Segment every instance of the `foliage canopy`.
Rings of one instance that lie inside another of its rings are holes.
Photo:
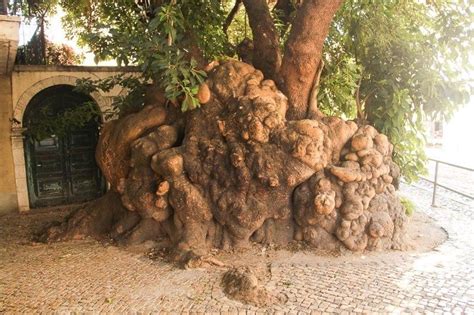
[[[469,63],[469,53],[473,48],[474,28],[472,24],[473,10],[468,1],[433,0],[425,2],[413,0],[346,0],[336,16],[324,48],[324,67],[317,96],[319,108],[325,113],[371,123],[380,131],[388,135],[395,146],[395,160],[401,167],[405,178],[412,180],[423,170],[424,154],[423,126],[425,117],[448,120],[453,112],[468,101],[473,87],[467,76],[474,71]],[[199,106],[196,97],[199,84],[206,78],[202,66],[211,60],[238,57],[239,43],[246,38],[252,39],[244,7],[237,7],[241,1],[199,0],[168,1],[152,0],[120,0],[116,1],[60,0],[59,4],[66,13],[64,22],[70,36],[77,37],[82,45],[88,46],[95,54],[97,61],[113,58],[120,64],[133,64],[141,66],[144,81],[151,79],[160,84],[169,100],[180,103],[183,111]],[[299,1],[290,1],[293,11],[286,18],[276,8],[275,1],[268,1],[281,44],[285,44]],[[234,6],[238,8],[230,26],[223,28],[227,16]],[[96,85],[89,88],[101,88]]]

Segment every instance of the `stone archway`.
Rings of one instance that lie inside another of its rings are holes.
[[[14,107],[13,114],[11,139],[12,137],[12,149],[15,172],[15,181],[17,194],[19,212],[29,211],[30,207],[28,193],[26,166],[24,154],[23,133],[25,129],[23,124],[23,120],[26,108],[35,95],[48,88],[59,85],[76,86],[76,82],[79,77],[64,75],[57,75],[41,80],[30,86],[19,98]],[[110,97],[102,96],[99,92],[94,92],[89,95],[97,104],[102,112],[110,110],[112,105],[112,101]],[[101,120],[105,122],[106,118],[102,115]]]
[[[60,85],[64,85],[77,86],[76,81],[80,78],[72,76],[59,75],[44,79],[39,81],[34,84],[23,93],[19,98],[14,108],[13,116],[14,122],[17,126],[14,127],[22,127],[23,117],[25,111],[27,106],[33,97],[40,92],[45,89],[53,86]],[[109,110],[111,107],[111,100],[97,92],[94,92],[90,94],[92,98],[98,105],[102,112]],[[103,116],[101,120],[105,120]]]

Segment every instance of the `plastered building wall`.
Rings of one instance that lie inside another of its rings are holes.
[[[11,128],[11,124],[10,120],[12,116],[13,111],[11,93],[11,80],[10,76],[4,75],[0,75],[0,214],[6,212],[17,210],[17,197],[15,179],[10,132]]]

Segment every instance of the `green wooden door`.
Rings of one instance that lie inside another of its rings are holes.
[[[53,135],[38,141],[27,136],[24,143],[27,172],[29,198],[31,207],[42,207],[81,202],[93,199],[103,194],[105,186],[103,178],[95,161],[95,152],[98,136],[98,123],[92,120],[87,125],[68,131],[66,135],[59,137]],[[30,121],[35,118],[35,112],[41,109],[42,104],[49,104],[57,112],[85,101],[86,97],[82,95],[77,95],[68,89],[56,89],[31,103],[32,109],[24,115]]]
[[[80,202],[93,199],[101,195],[103,191],[103,187],[102,178],[95,162],[94,155],[97,137],[93,130],[80,130],[72,133],[63,138],[52,137],[40,141],[28,142],[27,156],[29,191],[30,203],[32,207],[38,207]]]

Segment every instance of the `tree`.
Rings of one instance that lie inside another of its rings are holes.
[[[16,0],[11,2],[11,14],[22,16],[25,21],[32,22],[38,26],[29,42],[19,47],[16,58],[16,64],[32,64],[37,65],[41,64],[54,65],[71,65],[78,64],[85,58],[80,54],[76,53],[73,48],[65,44],[56,44],[48,41],[46,34],[47,17],[56,14],[58,2],[57,0],[37,1],[32,0],[26,1],[20,1]]]
[[[67,239],[87,236],[102,237],[107,234],[114,239],[127,243],[162,238],[173,248],[177,258],[187,260],[205,253],[209,247],[243,247],[250,241],[285,244],[294,239],[307,241],[317,247],[336,248],[343,245],[352,250],[395,248],[404,248],[406,215],[394,189],[401,170],[392,160],[393,147],[385,136],[368,124],[368,119],[376,117],[378,101],[388,99],[379,90],[372,92],[370,87],[374,80],[395,99],[399,99],[395,92],[388,90],[375,72],[381,66],[395,61],[373,58],[370,51],[383,52],[379,41],[365,40],[363,56],[359,50],[360,40],[349,21],[364,26],[365,15],[371,15],[370,2],[358,1],[345,2],[329,0],[279,1],[271,4],[265,1],[242,1],[248,17],[243,19],[244,27],[250,26],[253,41],[245,46],[253,66],[227,57],[243,51],[229,40],[230,20],[238,16],[241,5],[214,0],[192,1],[73,1],[63,0],[62,4],[68,13],[66,20],[70,31],[91,47],[99,59],[111,57],[122,63],[135,63],[142,66],[144,79],[153,81],[144,94],[144,107],[104,126],[96,153],[97,161],[112,188],[104,197],[77,212],[63,224],[49,229],[44,239]],[[324,115],[320,110],[358,114],[356,122]],[[386,9],[381,14],[393,13],[399,6],[376,3]],[[340,99],[354,101],[357,111],[349,104],[341,104]],[[336,80],[344,78],[339,92]],[[93,84],[85,84],[92,90],[98,87]]]
[[[66,44],[56,44],[46,40],[46,54],[44,57],[43,52],[42,41],[37,34],[34,34],[30,41],[26,44],[19,47],[18,49],[15,64],[34,65],[44,64],[49,65],[76,65],[81,63],[84,57],[80,54],[76,53],[73,48]]]
[[[46,58],[47,52],[47,42],[45,30],[46,31],[47,17],[56,13],[56,9],[58,2],[57,0],[49,0],[45,1],[39,0],[27,0],[29,1],[14,0],[11,4],[11,15],[21,15],[25,20],[30,22],[33,21],[37,24],[37,28],[31,41],[29,44],[24,46],[22,52],[25,54],[21,60],[25,59],[29,59],[35,64],[46,64],[47,62]]]
[[[473,29],[469,22],[472,16],[472,9],[467,2],[454,3],[450,1],[429,1],[425,3],[414,1],[346,1],[336,17],[329,35],[325,53],[325,68],[322,75],[321,88],[318,98],[322,112],[333,115],[343,113],[349,117],[370,122],[380,131],[386,134],[395,146],[394,160],[400,165],[405,179],[413,181],[424,168],[424,150],[423,127],[425,116],[445,120],[449,119],[453,112],[468,101],[473,87],[469,74],[472,70],[468,52],[473,48],[472,34]]]

